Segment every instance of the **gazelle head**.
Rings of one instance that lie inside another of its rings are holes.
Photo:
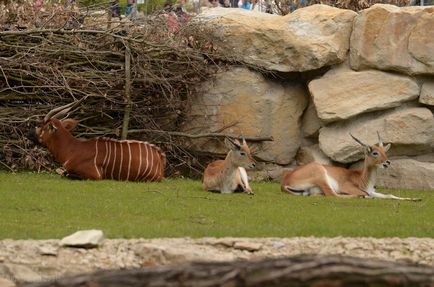
[[[358,143],[364,147],[365,159],[366,163],[370,166],[379,166],[383,168],[387,168],[390,166],[390,162],[386,154],[386,152],[390,149],[391,145],[390,143],[385,146],[384,145],[380,135],[378,131],[377,130],[378,139],[378,143],[371,146],[365,144],[360,140],[355,137],[350,133],[350,136]]]
[[[242,143],[241,143],[236,139],[233,140],[229,138],[225,138],[225,144],[230,150],[230,159],[234,165],[237,165],[246,168],[251,168],[255,167],[256,163],[256,162],[252,156],[249,148],[244,138],[242,139]]]
[[[73,109],[81,103],[86,97],[79,100],[60,107],[55,108],[46,114],[41,124],[30,130],[27,135],[27,138],[34,142],[35,144],[46,145],[47,143],[57,132],[62,127],[69,131],[73,130],[77,125],[78,121],[71,119],[60,120],[56,118],[62,117],[66,115]]]

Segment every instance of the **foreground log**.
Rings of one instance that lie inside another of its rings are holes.
[[[221,263],[193,263],[182,266],[171,266],[151,267],[143,269],[129,270],[101,271],[93,274],[77,276],[44,283],[39,283],[24,285],[28,287],[43,287],[54,286],[59,287],[96,286],[126,286],[130,287],[141,286],[332,286],[336,287],[341,286],[434,286],[434,267],[425,265],[382,261],[374,259],[369,260],[360,258],[333,256],[300,255],[298,256],[279,259],[268,259],[261,261],[231,262]]]

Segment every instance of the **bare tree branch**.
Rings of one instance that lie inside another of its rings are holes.
[[[235,138],[241,140],[242,138],[243,137],[239,136],[221,133],[208,133],[194,134],[190,134],[182,132],[168,131],[157,130],[145,129],[135,129],[133,130],[129,130],[128,134],[129,133],[133,134],[136,133],[153,133],[166,134],[172,136],[184,137],[192,139],[205,138],[207,137],[212,138],[223,138],[228,137]],[[248,141],[255,142],[270,141],[274,141],[273,137],[252,137],[246,136],[244,138]]]

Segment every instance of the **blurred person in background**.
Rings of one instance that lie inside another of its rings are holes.
[[[242,0],[241,3],[242,1],[240,8],[248,10],[251,10],[252,8],[252,4],[250,0]]]
[[[209,0],[209,2],[211,6],[211,8],[220,7],[221,7],[221,5],[219,1],[220,0]]]
[[[117,17],[121,18],[121,8],[118,0],[115,0],[110,2],[110,7],[112,15],[112,17]]]
[[[127,0],[127,3],[125,12],[125,16],[129,17],[127,16],[133,17],[137,14],[136,5],[136,1],[134,0]]]

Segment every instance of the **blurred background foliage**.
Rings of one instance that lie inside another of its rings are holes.
[[[137,4],[138,11],[147,14],[149,14],[157,10],[160,10],[164,6],[165,0],[144,0],[144,4]],[[76,1],[79,3],[80,7],[86,7],[90,6],[107,4],[108,6],[111,1],[103,0],[78,0],[80,1]],[[125,14],[125,8],[127,4],[127,0],[120,0],[119,2],[122,10],[122,14]]]

